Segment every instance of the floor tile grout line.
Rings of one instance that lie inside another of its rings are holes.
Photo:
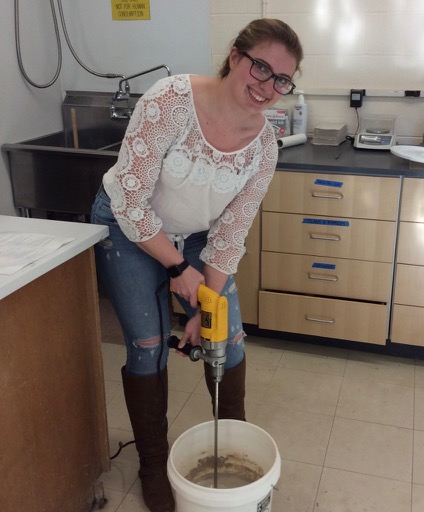
[[[317,507],[318,499],[322,482],[323,475],[325,467],[325,464],[327,456],[333,430],[336,417],[337,408],[339,403],[341,393],[345,376],[347,364],[347,360],[346,358],[344,370],[344,374],[341,380],[339,391],[337,398],[330,430],[324,456],[323,459],[323,463],[321,469],[319,481],[318,483],[313,505],[313,511],[315,511]]]
[[[366,473],[357,471],[350,470],[334,466],[328,466],[324,465],[323,468],[337,471],[341,471],[347,473],[353,474],[361,476],[371,477],[380,479],[385,480],[392,482],[399,482],[404,484],[408,484],[412,483],[407,480],[403,480],[374,474],[370,473]]]
[[[413,416],[412,421],[413,427],[412,442],[412,446],[411,465],[412,463],[411,472],[411,512],[413,512],[414,485],[414,471],[415,449],[415,441],[416,431],[415,427],[416,405],[416,388],[417,390],[416,381],[416,373],[417,364],[416,366],[416,359],[414,362],[414,384],[413,407]]]

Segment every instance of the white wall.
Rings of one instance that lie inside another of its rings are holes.
[[[228,49],[226,42],[233,39],[244,25],[253,19],[264,16],[280,18],[288,23],[298,34],[303,44],[305,56],[302,66],[302,76],[294,78],[298,89],[305,89],[309,105],[308,131],[312,134],[314,126],[326,121],[339,121],[347,123],[349,134],[356,132],[357,120],[355,109],[349,107],[348,93],[352,87],[380,93],[385,90],[389,94],[394,90],[421,90],[422,98],[416,99],[365,96],[363,107],[358,110],[360,115],[396,115],[396,130],[400,143],[420,143],[424,130],[424,0],[211,0],[211,13],[213,69],[217,69]],[[286,97],[278,105],[291,107],[295,101],[295,97]]]
[[[150,0],[150,20],[126,21],[112,21],[111,1],[62,0],[68,32],[74,49],[86,66],[93,70],[103,73],[114,73],[129,76],[162,64],[169,65],[172,74],[189,72],[200,74],[209,74],[211,69],[210,34],[210,0]],[[98,78],[84,71],[66,49],[66,66],[63,73],[63,87],[68,90],[91,90],[116,91],[119,79],[110,80]],[[134,79],[130,81],[131,92],[142,93],[159,78],[166,76],[166,70],[160,70],[143,79]]]

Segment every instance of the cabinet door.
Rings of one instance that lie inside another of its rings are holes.
[[[366,261],[308,256],[268,252],[262,252],[261,271],[261,289],[327,296],[340,297],[378,302],[389,302],[390,296],[392,265],[388,263],[372,262]]]
[[[391,262],[393,258],[393,254],[395,231],[395,223],[393,222],[358,219],[334,219],[310,217],[299,215],[268,212],[263,212],[262,249],[266,251],[337,257],[372,261]]]
[[[405,178],[403,184],[402,200],[401,204],[400,219],[402,221],[417,222],[424,222],[424,179],[412,178]]]
[[[395,304],[393,310],[393,317],[391,337],[391,341],[395,343],[405,344],[424,347],[424,308],[418,307]]]
[[[424,265],[424,223],[406,222],[399,222],[398,252],[397,259],[398,263],[402,263],[416,265]]]
[[[418,266],[398,264],[396,271],[394,302],[400,304],[418,306],[424,307],[424,267]]]
[[[275,174],[269,190],[263,202],[263,211],[284,212],[317,215],[351,217],[369,219],[396,220],[400,181],[399,178],[382,178],[366,176],[340,175],[280,171]]]
[[[318,336],[384,345],[387,336],[388,307],[380,304],[373,304],[356,301],[339,300],[260,291],[259,308],[260,328]]]

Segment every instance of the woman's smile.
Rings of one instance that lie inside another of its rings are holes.
[[[249,86],[248,85],[248,90],[251,97],[255,103],[259,105],[263,105],[268,99],[260,94]]]

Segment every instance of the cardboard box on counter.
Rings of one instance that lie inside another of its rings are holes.
[[[290,122],[289,113],[288,109],[269,109],[263,111],[264,114],[273,126],[277,139],[291,134],[290,127]]]

